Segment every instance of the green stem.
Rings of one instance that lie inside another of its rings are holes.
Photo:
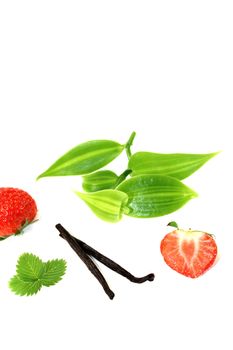
[[[133,143],[134,139],[136,135],[136,132],[132,132],[132,134],[131,134],[129,139],[125,145],[125,148],[128,159],[130,159],[131,155],[132,155],[131,151],[131,147]]]
[[[115,189],[121,182],[123,182],[132,171],[131,169],[126,169],[118,178],[114,186]]]

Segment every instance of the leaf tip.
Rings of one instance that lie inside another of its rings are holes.
[[[37,181],[43,177],[44,177],[44,173],[41,173],[40,175],[36,177],[36,181]]]
[[[75,190],[73,190],[73,193],[79,197],[79,198],[83,199],[85,197],[85,193]]]
[[[191,199],[193,199],[199,197],[199,195],[196,191],[192,190],[191,195]]]
[[[210,158],[212,158],[223,152],[223,150],[219,150],[219,151],[211,153],[210,154]]]

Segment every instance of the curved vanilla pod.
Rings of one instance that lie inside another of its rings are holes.
[[[153,174],[170,176],[181,180],[189,176],[196,171],[201,167],[209,160],[220,152],[211,153],[207,154],[187,154],[183,153],[171,154],[166,154],[147,152],[138,152],[134,154],[129,158],[128,168],[132,169],[132,176],[135,176],[145,174]]]
[[[67,230],[60,224],[58,224],[55,226],[60,233],[61,237],[66,240],[71,247],[85,264],[89,270],[96,278],[102,286],[105,292],[109,297],[112,301],[115,295],[111,289],[109,287],[104,277],[98,268],[90,257],[86,254],[77,241],[75,241],[73,236],[71,236]]]
[[[77,238],[72,236],[74,239],[80,246],[85,252],[87,254],[91,256],[112,270],[126,278],[130,281],[134,283],[143,283],[147,281],[153,281],[155,277],[153,273],[151,273],[145,276],[141,277],[136,277],[112,260],[108,258],[96,250]]]
[[[124,208],[124,214],[134,217],[143,218],[149,218],[161,216],[171,213],[177,210],[187,203],[191,199],[197,196],[195,192],[178,180],[171,177],[159,175],[138,175],[122,182],[116,189],[127,194],[128,196],[128,200]]]
[[[66,153],[61,157],[54,163],[45,171],[36,178],[38,179],[43,177],[54,176],[61,176],[82,175],[91,173],[103,167],[120,155],[122,151],[126,148],[127,153],[132,143],[132,134],[128,142],[125,144],[120,144],[114,141],[108,140],[95,140],[86,142],[79,145],[75,147]]]

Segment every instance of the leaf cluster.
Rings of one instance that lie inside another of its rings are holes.
[[[48,287],[54,285],[59,282],[62,278],[66,271],[66,261],[62,259],[57,259],[51,260],[44,262],[38,257],[30,253],[23,253],[19,258],[17,262],[16,270],[16,274],[10,279],[9,284],[10,289],[16,294],[22,296],[26,295],[29,296],[38,293],[43,285]]]
[[[179,153],[165,154],[149,152],[137,152],[132,155],[131,148],[136,134],[134,131],[128,140],[124,145],[108,140],[103,140],[89,141],[79,145],[61,157],[48,169],[38,177],[51,176],[78,175],[83,175],[83,187],[84,193],[75,192],[91,209],[97,216],[106,221],[111,222],[118,222],[121,218],[123,213],[130,216],[141,218],[147,218],[160,216],[168,214],[177,210],[187,203],[191,199],[197,196],[196,192],[180,182],[192,174],[218,153],[198,154]],[[96,171],[109,163],[118,156],[125,149],[128,159],[128,167],[120,176],[109,170],[102,170]]]

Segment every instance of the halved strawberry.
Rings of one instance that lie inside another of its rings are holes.
[[[213,236],[205,232],[188,230],[188,231],[178,229],[168,234],[162,239],[160,249],[164,259],[168,266],[169,266],[176,271],[188,277],[194,278],[198,277],[204,273],[214,264],[217,254],[217,246],[213,237]]]

